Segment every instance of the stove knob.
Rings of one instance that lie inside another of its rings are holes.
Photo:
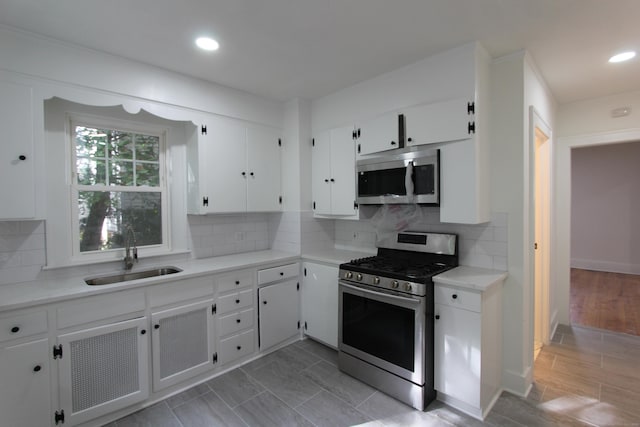
[[[405,291],[411,291],[412,289],[412,287],[410,283],[406,282],[405,281],[404,287]]]
[[[351,272],[346,272],[345,274],[345,278],[350,279],[353,277],[353,273]]]
[[[380,284],[380,278],[378,277],[374,277],[373,282],[373,283],[377,285],[378,284]]]
[[[396,280],[395,280],[391,283],[391,287],[395,289],[399,287],[399,282]]]
[[[356,276],[356,279],[359,281],[361,281],[363,277],[362,274],[358,273]]]

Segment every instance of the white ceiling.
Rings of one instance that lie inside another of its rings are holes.
[[[623,64],[610,64],[606,61],[613,53],[628,49],[640,50],[640,0],[196,0],[0,0],[0,23],[68,42],[111,53],[271,98],[285,100],[297,97],[313,99],[422,59],[435,53],[478,39],[494,58],[525,48],[529,51],[559,104],[616,93],[640,90],[640,57]],[[217,38],[222,47],[216,53],[204,53],[193,47],[193,38],[205,33]]]

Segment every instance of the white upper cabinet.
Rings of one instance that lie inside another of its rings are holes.
[[[33,99],[32,88],[24,85],[0,81],[0,145],[0,207],[0,219],[27,219],[35,217],[35,183],[33,125]]]
[[[322,132],[315,138],[312,150],[312,191],[314,216],[354,216],[357,212],[355,203],[356,197],[355,168],[355,156],[354,152],[353,127],[347,126]]]
[[[472,138],[475,130],[474,111],[475,105],[472,99],[459,98],[437,103],[420,105],[408,108],[402,111],[404,117],[406,146],[412,146],[460,140]]]
[[[189,173],[188,180],[189,202],[189,214],[257,212],[276,211],[281,210],[281,140],[277,131],[256,125],[248,126],[238,121],[216,117],[209,117],[207,122],[200,125],[189,142],[188,149]]]
[[[397,113],[391,112],[362,122],[356,125],[355,132],[356,149],[358,156],[370,154],[398,148],[400,147],[399,132],[399,117]]]

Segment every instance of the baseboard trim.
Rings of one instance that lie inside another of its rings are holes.
[[[636,275],[640,274],[640,264],[634,264],[622,263],[607,261],[585,259],[571,258],[571,268],[590,270],[597,271],[610,272]]]

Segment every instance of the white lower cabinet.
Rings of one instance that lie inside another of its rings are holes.
[[[308,262],[303,262],[302,293],[301,297],[302,315],[305,335],[313,338],[335,348],[338,346],[338,267]]]
[[[44,338],[26,343],[4,346],[0,347],[0,425],[15,427],[49,426],[54,418],[51,409],[50,370],[50,349],[48,339]]]
[[[483,419],[501,392],[501,299],[498,285],[484,292],[443,285],[436,283],[435,289],[434,358],[434,383],[440,400],[479,419]]]
[[[203,301],[157,312],[151,314],[152,336],[153,390],[157,391],[196,375],[209,371],[214,367],[213,306],[213,298]]]
[[[263,287],[259,289],[259,341],[261,350],[268,349],[293,337],[299,333],[299,325],[300,315],[299,306],[299,293],[298,295],[299,282],[295,279]]]
[[[58,359],[60,409],[57,414],[64,417],[64,425],[76,425],[147,399],[149,395],[148,363],[148,318],[142,317],[65,334],[58,337],[58,343],[54,351],[54,358]]]

